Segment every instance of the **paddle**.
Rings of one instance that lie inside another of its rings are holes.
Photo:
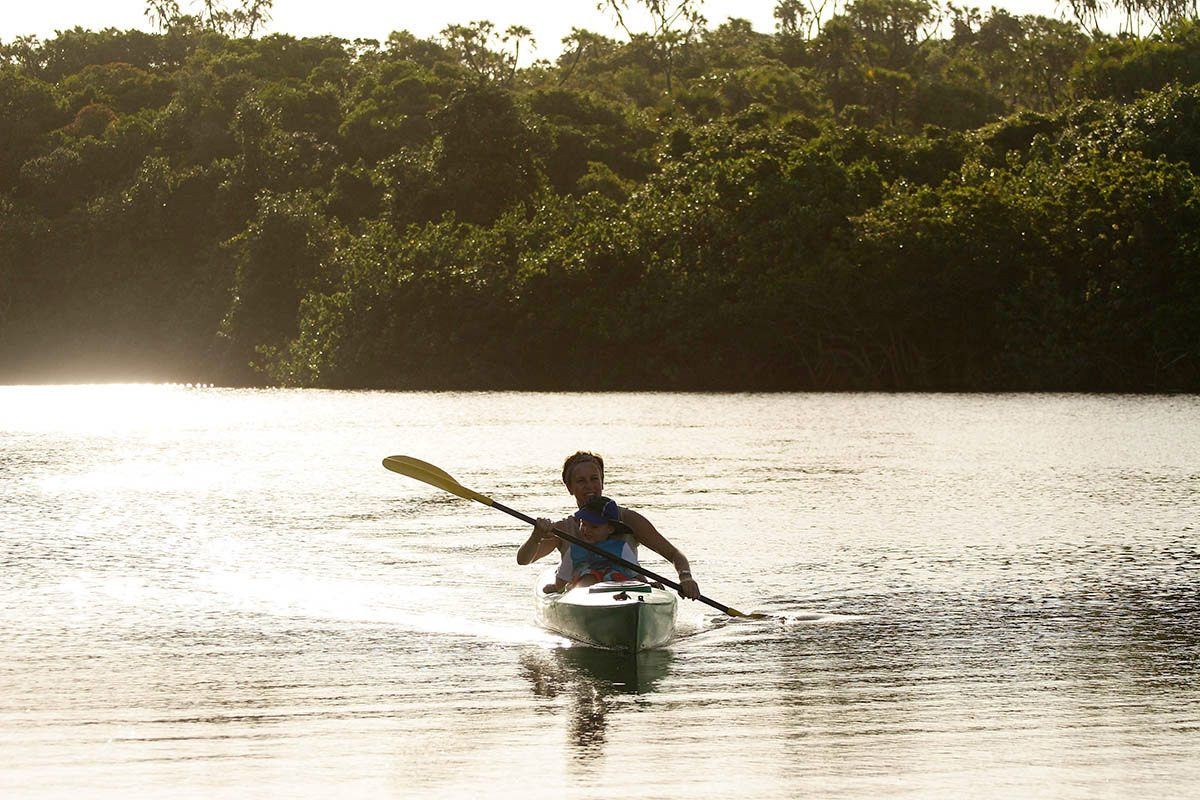
[[[475,501],[504,512],[534,526],[536,520],[462,485],[450,475],[436,466],[412,457],[402,456],[389,456],[382,461],[387,469],[437,487],[463,498]],[[680,585],[645,568],[609,553],[575,536],[557,529],[552,529],[553,533],[560,538],[602,556],[612,562],[635,571],[679,591]],[[757,619],[767,618],[765,614],[755,613],[744,613],[701,595],[697,599],[730,616]]]

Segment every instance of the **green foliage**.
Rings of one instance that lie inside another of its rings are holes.
[[[68,109],[78,109],[87,105],[104,104],[121,113],[129,113],[148,108],[161,108],[169,102],[174,89],[172,81],[168,78],[125,63],[118,62],[102,65],[89,65],[80,72],[70,76],[59,83],[65,94]]]
[[[1021,172],[1027,191],[1055,197],[1042,254],[1023,284],[1006,299],[1002,364],[1007,380],[1029,388],[1179,391],[1194,385],[1200,370],[1200,319],[1195,313],[1200,297],[1200,262],[1195,259],[1200,243],[1200,182],[1192,171],[1177,165],[1128,156],[1115,159],[1101,157],[1054,166],[1032,165]]]
[[[922,41],[930,36],[928,28],[934,21],[934,8],[928,0],[854,0],[846,6],[845,18],[851,29],[857,33],[867,65],[893,70],[900,70],[911,64]]]
[[[285,195],[266,193],[259,198],[256,216],[246,229],[231,241],[236,264],[231,305],[221,325],[221,333],[229,342],[239,361],[254,354],[267,358],[296,335],[301,300],[311,291],[321,287],[321,280],[335,249],[340,230],[323,215],[317,203],[308,195],[298,192]]]
[[[65,31],[59,31],[54,39],[41,42],[35,37],[19,38],[8,45],[0,46],[0,59],[17,64],[29,75],[54,83],[81,72],[90,65],[127,64],[145,70],[176,68],[181,64],[198,37],[181,33],[158,36],[135,30],[119,31],[112,28],[97,32],[76,27]]]
[[[1188,85],[1200,82],[1200,20],[1185,20],[1168,28],[1163,35],[1145,39],[1119,38],[1099,42],[1078,65],[1076,80],[1080,93],[1088,97],[1130,101],[1145,91],[1157,91],[1172,83]]]
[[[873,361],[880,384],[896,388],[1008,388],[1046,390],[1176,390],[1194,383],[1200,363],[1200,324],[1187,316],[1198,302],[1196,249],[1200,218],[1200,183],[1188,169],[1129,156],[1116,159],[1090,153],[1068,161],[1036,160],[1012,170],[964,169],[962,186],[898,192],[862,218],[855,256],[872,291],[865,299],[866,345],[886,344]]]
[[[22,163],[45,147],[46,136],[52,130],[64,125],[69,119],[61,109],[53,86],[35,78],[28,77],[13,67],[0,67],[0,194],[12,191]]]
[[[737,18],[709,30],[693,3],[645,3],[654,27],[619,42],[576,28],[556,63],[517,67],[528,30],[497,31],[486,21],[450,27],[435,41],[396,31],[385,42],[230,36],[234,18],[185,17],[172,2],[154,4],[172,20],[163,34],[73,29],[44,42],[28,36],[0,46],[0,378],[82,375],[100,357],[124,376],[321,386],[759,389],[875,389],[1200,390],[1200,39],[1189,21],[1148,39],[1090,37],[1057,20],[937,6],[920,0],[858,0],[818,27],[815,4],[779,3],[777,33],[763,34]],[[254,11],[243,3],[205,6],[211,11]]]
[[[1200,172],[1200,84],[1187,87],[1170,87],[1161,92],[1150,94],[1131,104],[1098,103],[1082,106],[1065,115],[1071,127],[1062,133],[1058,147],[1063,153],[1075,155],[1095,154],[1117,159],[1128,153],[1139,153],[1148,157],[1183,162],[1194,172]]]
[[[434,134],[429,115],[442,105],[444,95],[450,91],[449,85],[435,77],[428,69],[410,60],[394,60],[389,57],[376,59],[360,68],[355,76],[355,83],[338,131],[347,159],[376,163],[384,160],[401,148],[426,146]]]
[[[439,142],[435,168],[440,180],[437,189],[442,208],[469,222],[490,222],[513,203],[529,196],[538,184],[539,178],[533,159],[533,135],[511,93],[485,85],[466,88],[455,94],[433,118],[434,132]]]
[[[978,85],[1003,102],[1010,111],[1029,110],[1049,112],[1069,99],[1072,73],[1091,46],[1091,40],[1075,27],[1060,21],[1038,16],[1016,17],[998,8],[986,19],[973,18],[961,9],[955,9],[955,36],[938,49],[949,62],[949,68],[960,70],[973,67],[978,70]]]
[[[640,115],[629,114],[625,108],[591,93],[555,87],[534,90],[527,98],[531,112],[539,118],[535,125],[544,142],[542,168],[552,187],[561,194],[579,191],[579,183],[595,164],[602,164],[615,176],[624,176],[628,179],[643,179],[650,168],[639,155],[654,142],[654,135]]]

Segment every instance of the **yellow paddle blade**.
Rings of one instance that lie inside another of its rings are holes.
[[[770,618],[770,615],[763,613],[756,612],[748,613],[741,612],[730,607],[727,612],[732,616],[748,619],[758,620]]]
[[[494,501],[488,497],[463,486],[447,473],[434,465],[408,456],[397,455],[388,457],[383,460],[383,465],[390,470],[440,488],[465,499],[474,500],[488,506],[494,505]]]
[[[458,481],[446,472],[437,466],[421,460],[411,457],[398,455],[389,457],[385,461],[385,466],[398,472],[394,466],[388,466],[388,461],[403,463],[410,466],[415,469],[419,469],[440,477],[445,480],[458,485]]]

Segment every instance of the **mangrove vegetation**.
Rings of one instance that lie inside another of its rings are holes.
[[[323,387],[596,389],[1200,391],[1200,25],[1187,13],[1169,15],[1148,34],[1101,34],[1072,21],[934,5],[926,0],[854,0],[823,19],[795,0],[782,0],[774,32],[755,31],[742,19],[709,24],[691,4],[653,30],[624,29],[616,39],[576,29],[553,60],[532,60],[530,31],[474,21],[425,40],[399,30],[380,42],[263,34],[264,17],[204,20],[159,2],[160,32],[76,29],[0,43],[0,380],[7,382],[125,378]]]

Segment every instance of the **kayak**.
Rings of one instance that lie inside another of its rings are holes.
[[[675,594],[659,586],[640,581],[624,581],[602,582],[586,587],[577,587],[564,592],[543,593],[542,586],[553,582],[554,574],[552,570],[542,576],[534,588],[537,621],[542,627],[588,645],[609,649],[637,652],[664,646],[674,637],[677,602]]]

